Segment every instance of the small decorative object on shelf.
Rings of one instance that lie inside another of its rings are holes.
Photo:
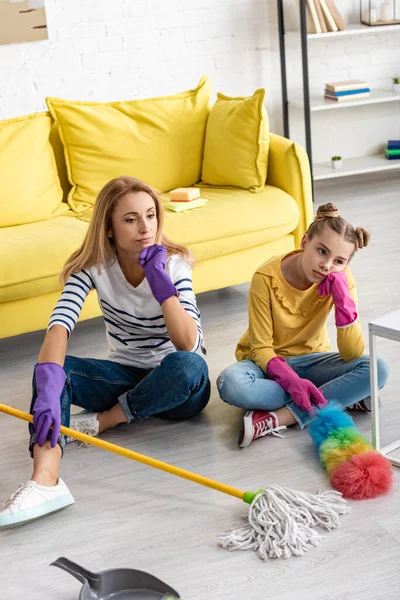
[[[394,14],[392,5],[390,1],[386,0],[381,4],[380,9],[380,20],[383,21],[388,22],[394,20]]]
[[[387,147],[386,145],[384,149],[386,158],[389,160],[400,160],[400,140],[388,140]]]
[[[393,90],[396,93],[400,93],[400,76],[398,75],[397,75],[392,78]]]
[[[342,157],[340,156],[332,156],[331,159],[331,165],[333,169],[338,169],[342,167]]]
[[[376,0],[360,0],[360,22],[365,25],[370,26],[376,26],[400,24],[400,19],[396,14],[396,0],[384,0],[378,5]]]

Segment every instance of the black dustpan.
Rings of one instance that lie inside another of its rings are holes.
[[[98,573],[93,573],[64,557],[60,557],[50,565],[59,567],[72,575],[81,582],[83,586],[80,592],[79,600],[179,600],[180,596],[174,589],[155,577],[145,572],[127,568],[105,570]]]

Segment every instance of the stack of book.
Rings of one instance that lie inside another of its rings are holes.
[[[345,29],[346,25],[343,18],[337,8],[335,4],[334,0],[303,0],[306,2],[307,22],[307,31],[310,33],[319,33],[336,32]],[[301,0],[297,0],[297,4],[299,5]]]
[[[387,145],[385,148],[385,154],[387,159],[390,160],[399,160],[400,158],[400,140],[389,140]]]
[[[207,199],[201,198],[200,195],[200,189],[198,188],[181,187],[173,190],[169,193],[170,202],[165,204],[166,208],[175,212],[179,212],[182,211],[203,206],[207,203]]]
[[[350,100],[358,100],[370,96],[370,88],[366,82],[358,80],[347,80],[349,81],[331,82],[325,84],[325,98],[337,102],[342,102]]]

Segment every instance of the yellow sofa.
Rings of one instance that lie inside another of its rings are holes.
[[[312,218],[311,181],[307,154],[298,144],[274,134],[270,134],[268,170],[265,188],[256,193],[237,188],[209,187],[202,189],[202,195],[208,199],[207,207],[178,213],[166,211],[165,231],[172,239],[189,247],[195,256],[194,285],[196,293],[227,287],[249,281],[256,268],[272,255],[288,252],[298,247],[302,236]],[[64,196],[59,216],[17,225],[0,227],[0,339],[46,328],[49,316],[60,294],[59,274],[66,259],[80,244],[87,229],[87,220],[69,208],[66,200],[71,187],[68,179],[63,149],[56,125],[51,130],[50,141],[56,159],[57,169]],[[100,312],[96,296],[93,292],[86,301],[81,316],[82,320],[98,316]],[[5,200],[0,193],[0,212],[4,209],[1,205]]]

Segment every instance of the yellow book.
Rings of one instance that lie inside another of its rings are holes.
[[[207,199],[201,198],[188,202],[169,202],[163,206],[172,211],[177,212],[188,210],[199,207],[203,206],[207,203]]]

